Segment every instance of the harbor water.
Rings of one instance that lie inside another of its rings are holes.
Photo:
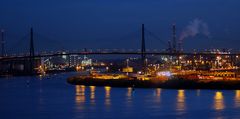
[[[76,73],[63,73],[55,75],[28,77],[6,77],[0,78],[0,119],[103,119],[131,119],[135,118],[144,119],[156,118],[167,119],[176,118],[181,119],[185,118],[194,119],[198,118],[203,119],[209,118],[210,119],[238,119],[240,116],[240,90],[176,90],[160,89],[122,88],[105,87],[85,86],[77,86],[68,84],[66,80],[68,77],[76,75]]]

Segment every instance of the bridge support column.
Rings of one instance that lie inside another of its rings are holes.
[[[34,48],[33,33],[33,28],[31,28],[30,31],[30,52],[29,50],[30,54],[30,58],[29,56],[30,63],[29,61],[30,65],[29,74],[32,75],[36,74],[35,73],[35,69],[34,71],[35,66],[35,62],[34,64],[35,58]]]
[[[4,57],[5,55],[5,47],[4,34],[4,30],[2,28],[1,33],[1,42],[0,40],[1,44],[1,56]]]
[[[142,24],[142,41],[141,46],[142,44],[141,49],[141,53],[142,67],[142,71],[145,75],[146,71],[146,60],[145,62],[146,58],[146,56],[145,52],[146,54],[145,41],[145,35],[144,31],[145,33],[144,28],[144,24]]]

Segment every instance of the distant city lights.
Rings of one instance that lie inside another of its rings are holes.
[[[172,76],[172,73],[169,71],[160,71],[162,72],[157,72],[157,76],[164,76],[168,77]]]

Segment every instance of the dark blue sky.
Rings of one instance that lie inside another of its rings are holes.
[[[207,26],[209,34],[208,36],[200,33],[193,37],[191,36],[184,39],[184,49],[201,49],[214,47],[221,48],[230,48],[239,49],[238,47],[240,35],[240,16],[238,12],[240,11],[240,0],[0,0],[0,28],[4,28],[6,31],[7,39],[7,45],[9,49],[15,48],[15,46],[22,47],[20,44],[26,44],[25,49],[28,43],[18,43],[19,39],[24,39],[28,40],[26,36],[30,27],[33,27],[36,34],[36,47],[43,49],[49,49],[49,47],[63,47],[67,49],[98,48],[131,48],[136,49],[140,48],[140,27],[143,22],[149,32],[150,31],[156,35],[162,40],[166,42],[171,38],[171,25],[176,22],[177,28],[177,33],[179,38],[184,29],[192,22],[197,19]],[[147,48],[152,49],[160,49],[168,47],[158,40],[154,39],[151,36],[147,36]]]

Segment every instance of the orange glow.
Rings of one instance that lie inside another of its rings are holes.
[[[219,91],[215,93],[214,100],[214,109],[217,110],[221,110],[225,108],[224,101],[224,97],[222,93],[223,92],[219,92]]]
[[[236,90],[235,97],[235,105],[236,107],[240,107],[240,90]]]
[[[111,87],[107,86],[105,86],[105,90],[106,94],[105,93],[106,97],[108,97],[110,96],[110,93]]]
[[[158,88],[156,90],[156,96],[159,97],[161,96],[161,90],[162,89]]]
[[[76,91],[76,98],[75,99],[76,103],[81,103],[85,102],[85,86],[76,85],[76,89],[75,87]]]
[[[95,103],[95,86],[90,86],[90,98],[92,103]]]
[[[111,105],[110,95],[111,87],[107,86],[103,87],[105,88],[105,105],[107,106]]]
[[[132,94],[132,89],[133,88],[129,87],[128,86],[127,97],[131,98]]]
[[[157,103],[161,102],[161,98],[160,100],[161,96],[161,89],[159,88],[157,88],[155,92],[156,98],[156,102],[159,102]]]
[[[185,91],[183,90],[178,90],[177,101],[177,110],[181,111],[185,110],[186,106],[185,108]]]

